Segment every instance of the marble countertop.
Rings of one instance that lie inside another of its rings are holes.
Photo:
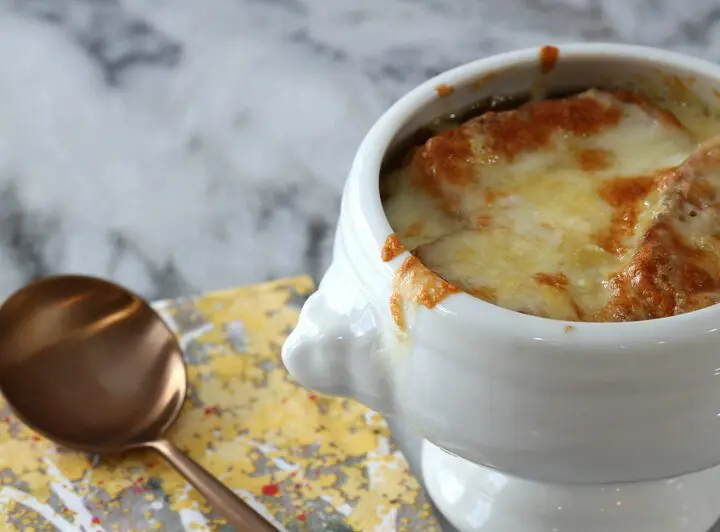
[[[630,2],[626,0],[371,0],[352,2],[305,0],[0,0],[0,298],[34,277],[57,272],[82,272],[112,277],[151,298],[168,297],[307,272],[318,278],[327,264],[342,185],[359,141],[378,116],[408,89],[442,70],[491,53],[533,45],[584,40],[631,42],[659,46],[720,60],[720,7],[715,0]]]

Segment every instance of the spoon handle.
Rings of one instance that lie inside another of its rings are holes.
[[[277,532],[276,528],[260,515],[205,469],[166,440],[158,440],[147,445],[163,456],[179,472],[214,506],[234,528],[240,532]]]

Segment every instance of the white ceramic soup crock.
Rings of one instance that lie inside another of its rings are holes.
[[[454,294],[432,309],[419,307],[408,320],[407,335],[400,335],[390,313],[389,301],[395,272],[408,256],[406,252],[388,263],[381,261],[381,250],[391,231],[378,195],[380,166],[388,150],[431,120],[489,96],[522,94],[539,87],[561,91],[591,87],[677,90],[679,84],[712,107],[720,106],[720,66],[658,49],[621,45],[578,44],[559,47],[559,61],[548,74],[540,74],[538,48],[485,58],[440,75],[407,94],[380,118],[362,143],[345,186],[332,263],[317,292],[305,303],[298,325],[283,347],[283,363],[300,383],[321,392],[352,397],[377,410],[404,417],[426,439],[422,470],[430,494],[442,512],[461,530],[504,532],[706,531],[720,514],[720,389],[720,306],[669,318],[633,323],[571,323],[520,314],[463,294]],[[441,98],[436,88],[443,83],[455,89]]]

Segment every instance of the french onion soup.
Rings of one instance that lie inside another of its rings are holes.
[[[422,141],[405,147],[384,165],[381,186],[383,205],[393,231],[382,251],[384,260],[391,260],[406,250],[411,251],[398,270],[390,308],[397,324],[403,329],[405,303],[412,302],[431,307],[453,292],[463,291],[499,306],[533,315],[562,320],[606,322],[631,321],[671,316],[720,302],[720,141],[711,136],[720,130],[718,118],[698,103],[657,101],[638,93],[592,89],[565,97],[517,103],[495,100],[486,111],[472,117],[452,117],[434,122]]]

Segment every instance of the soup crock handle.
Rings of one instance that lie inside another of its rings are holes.
[[[392,410],[392,397],[388,371],[383,360],[383,345],[378,316],[363,293],[355,273],[340,259],[336,257],[323,279],[318,289],[303,306],[297,326],[289,336],[282,348],[282,359],[290,374],[302,385],[322,393],[351,397],[377,411],[388,413]]]

